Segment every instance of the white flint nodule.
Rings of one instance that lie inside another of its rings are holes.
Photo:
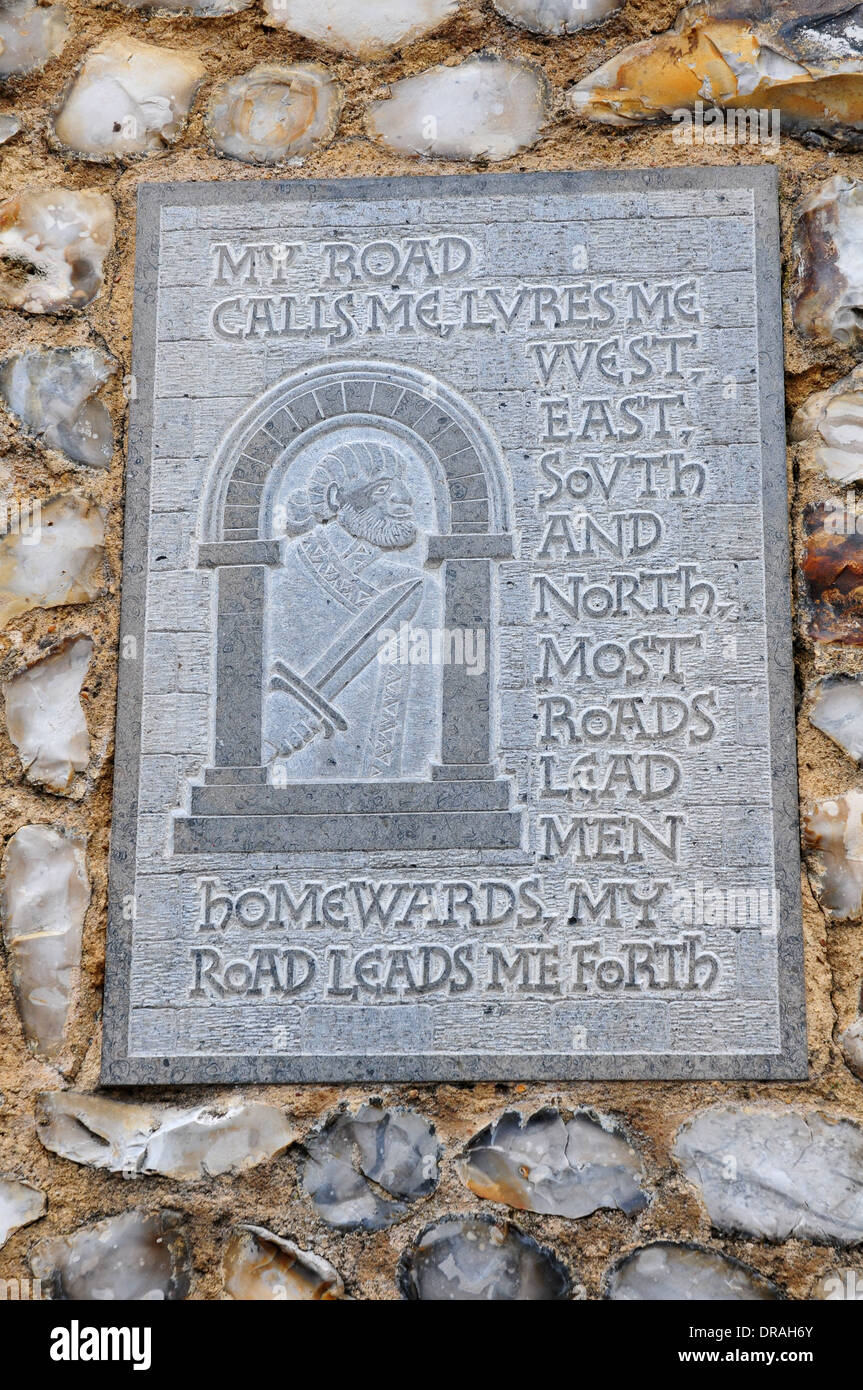
[[[9,971],[24,1034],[32,1050],[49,1059],[57,1055],[63,1045],[66,1023],[80,965],[83,922],[91,896],[83,845],[73,838],[44,825],[26,825],[17,830],[7,844],[2,865],[2,924]]]
[[[90,753],[89,734],[80,699],[81,690],[93,650],[93,642],[88,638],[81,637],[15,676],[3,686],[8,733],[17,749],[28,780],[57,794],[69,793],[75,772],[87,770]]]
[[[237,1101],[223,1108],[215,1105],[187,1108],[125,1103],[94,1095],[72,1092],[54,1092],[40,1095],[37,1116],[37,1132],[44,1147],[74,1162],[111,1171],[161,1175],[187,1180],[246,1170],[278,1156],[297,1139],[297,1131],[282,1109],[256,1102]]]
[[[54,122],[54,131],[62,146],[93,160],[143,155],[165,149],[179,137],[205,69],[196,56],[188,51],[141,43],[130,38],[107,40],[88,54]]]
[[[525,64],[482,56],[453,67],[437,67],[394,83],[387,98],[372,105],[366,119],[370,136],[396,153],[451,159],[502,161],[535,144],[550,113],[550,89],[543,72]]]
[[[38,1220],[45,1213],[47,1205],[45,1194],[29,1183],[10,1177],[0,1177],[0,1250],[14,1232]]]
[[[88,347],[35,349],[12,355],[0,364],[0,395],[10,411],[25,428],[43,444],[62,453],[71,461],[102,468],[109,467],[114,449],[113,431],[109,412],[95,394],[116,370],[116,363],[106,352]]]
[[[66,9],[61,5],[40,5],[31,0],[5,0],[0,9],[0,79],[26,74],[39,68],[62,51],[68,39],[70,30]]]
[[[7,532],[0,540],[0,629],[15,617],[36,608],[52,608],[90,601],[101,591],[104,575],[104,512],[85,498],[71,494],[54,498],[43,504],[19,503],[16,516],[11,517],[7,506]]]
[[[842,1245],[863,1241],[863,1130],[847,1119],[833,1121],[817,1113],[730,1106],[704,1110],[680,1127],[672,1151],[687,1177],[698,1189],[712,1224],[721,1231],[772,1241],[797,1239]]]
[[[411,42],[437,28],[458,10],[458,0],[360,0],[275,0],[264,0],[267,23],[287,29],[335,50],[365,58],[379,57],[398,45]]]
[[[207,129],[217,149],[225,155],[251,163],[275,163],[288,158],[305,155],[334,136],[343,104],[341,89],[324,67],[314,64],[290,66],[263,64],[216,87],[210,99],[205,119]]]
[[[40,314],[79,310],[92,301],[103,287],[103,262],[114,240],[115,214],[112,199],[103,193],[56,188],[26,191],[0,204],[0,307]]]

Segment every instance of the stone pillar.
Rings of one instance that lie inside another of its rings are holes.
[[[511,537],[485,534],[430,537],[429,560],[444,560],[445,609],[444,624],[447,629],[466,629],[484,634],[484,670],[472,675],[465,665],[444,665],[442,675],[441,763],[432,769],[433,780],[493,780],[494,770],[491,725],[491,693],[493,560],[512,555]]]
[[[264,659],[267,568],[281,564],[281,543],[276,541],[239,541],[202,545],[199,549],[199,566],[216,569],[218,574],[215,735],[214,768],[256,769],[263,765],[263,713],[265,692]]]

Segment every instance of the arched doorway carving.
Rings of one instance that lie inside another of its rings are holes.
[[[521,815],[511,809],[510,781],[497,775],[492,744],[493,582],[495,563],[513,555],[508,484],[499,448],[490,430],[464,398],[429,374],[403,365],[373,361],[336,361],[307,368],[270,389],[236,421],[213,458],[201,506],[198,566],[216,573],[217,648],[213,763],[204,773],[204,785],[191,788],[191,814],[175,819],[174,852],[417,848],[513,848],[521,842]],[[440,758],[427,781],[358,782],[275,786],[270,783],[263,749],[264,651],[268,572],[282,564],[284,539],[272,532],[272,507],[278,484],[316,433],[353,426],[378,426],[409,441],[428,462],[442,525],[427,540],[429,564],[443,567],[445,627],[483,630],[488,658],[481,676],[449,664],[442,671]]]

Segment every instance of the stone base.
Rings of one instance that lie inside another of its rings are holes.
[[[204,785],[192,787],[190,814],[174,820],[174,850],[175,854],[370,851],[465,849],[518,849],[522,838],[522,813],[510,810],[511,784],[507,779],[418,782],[315,782],[275,786],[259,779],[260,769],[207,769]]]

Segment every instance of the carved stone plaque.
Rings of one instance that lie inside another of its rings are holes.
[[[209,1081],[799,1076],[805,1075],[776,185],[772,168],[361,181],[152,185],[140,191],[103,1080],[112,1084]]]

